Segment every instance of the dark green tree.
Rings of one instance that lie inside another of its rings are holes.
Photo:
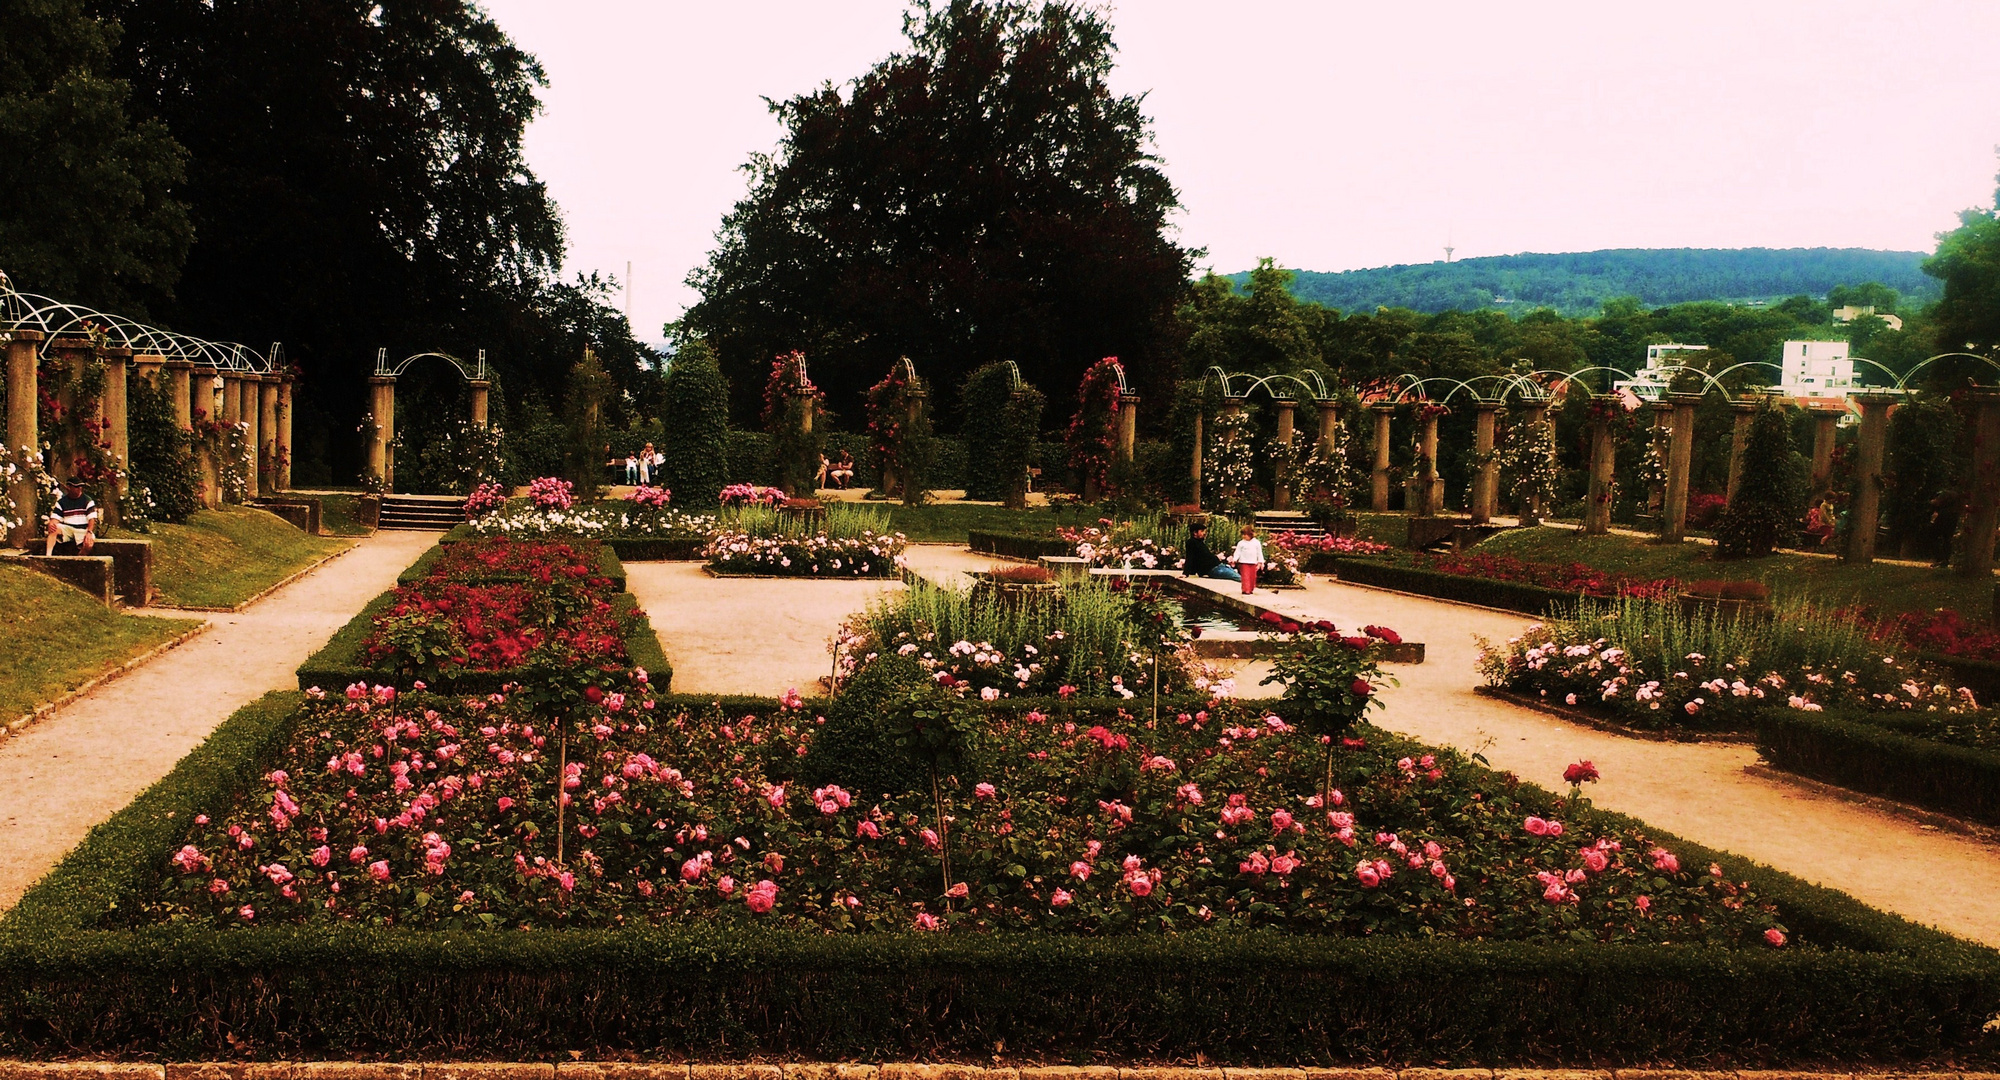
[[[1003,362],[980,367],[967,381],[961,392],[963,415],[960,431],[967,448],[967,498],[1002,501],[1010,505],[1024,505],[1027,476],[1040,434],[1041,415],[1047,400],[1037,388],[1025,382],[1016,387],[1016,371]]]
[[[1958,447],[1963,424],[1948,399],[1925,395],[1905,402],[1890,418],[1884,486],[1883,517],[1901,557],[1929,559],[1942,565],[1948,558],[1963,499],[1962,456]]]
[[[1783,409],[1767,401],[1754,414],[1745,447],[1746,465],[1735,500],[1717,526],[1718,554],[1726,558],[1762,557],[1795,539],[1805,510],[1809,476],[1807,461],[1793,446],[1789,418]]]
[[[1121,355],[1142,388],[1163,387],[1173,378],[1170,315],[1189,273],[1190,255],[1165,233],[1178,197],[1149,151],[1149,124],[1137,95],[1114,93],[1108,83],[1115,48],[1107,18],[1080,3],[1015,0],[919,0],[904,22],[908,45],[841,89],[831,85],[771,106],[786,132],[777,152],[750,160],[751,191],[723,221],[720,245],[688,281],[702,294],[680,325],[711,340],[734,384],[738,416],[752,415],[769,357],[803,349],[836,411],[857,416],[862,393],[899,357],[910,356],[941,392],[953,394],[972,370],[996,360],[1015,359],[1030,382],[1068,386],[1101,356]]]
[[[115,73],[133,84],[133,114],[163,124],[190,153],[184,189],[196,234],[169,318],[176,330],[255,343],[281,341],[303,373],[297,423],[329,433],[349,431],[363,409],[364,375],[378,345],[406,354],[434,348],[470,358],[479,347],[518,395],[534,389],[557,401],[580,344],[564,331],[582,321],[565,312],[580,296],[552,283],[564,243],[556,208],[522,156],[522,134],[537,108],[543,73],[472,0],[87,0],[126,28],[115,50]],[[337,477],[358,469],[358,439],[330,438]],[[601,339],[606,364],[617,370],[617,352]]]
[[[1960,212],[1960,227],[1941,236],[1935,254],[1922,265],[1925,272],[1943,283],[1943,297],[1929,310],[1939,351],[1965,350],[1989,354],[2000,345],[2000,212],[1993,208],[1973,208]]]
[[[603,415],[604,405],[612,390],[612,382],[593,350],[586,348],[582,359],[572,368],[564,408],[565,445],[564,454],[564,477],[574,485],[578,498],[591,498],[604,478],[608,451],[607,430]]]
[[[665,457],[659,482],[673,492],[673,505],[690,510],[708,510],[719,505],[719,492],[728,482],[725,449],[728,437],[728,385],[707,342],[696,340],[682,343],[673,356],[664,380],[662,415],[666,420],[660,453]]]
[[[192,238],[187,208],[175,189],[184,178],[185,152],[158,120],[133,121],[128,113],[131,85],[114,73],[112,59],[121,31],[116,21],[88,14],[82,0],[12,0],[0,5],[0,167],[0,262],[17,288],[141,317],[171,298]]]

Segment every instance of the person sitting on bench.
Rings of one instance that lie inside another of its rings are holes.
[[[46,521],[45,555],[89,555],[95,542],[95,530],[101,517],[99,506],[83,491],[83,481],[74,478],[63,481],[63,494],[49,511]],[[58,546],[66,549],[58,553]]]
[[[1205,577],[1233,581],[1240,581],[1239,573],[1215,556],[1206,544],[1206,523],[1197,521],[1191,526],[1183,563],[1183,575],[1191,577]]]

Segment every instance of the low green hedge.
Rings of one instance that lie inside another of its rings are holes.
[[[1313,563],[1314,573],[1328,566],[1343,581],[1523,613],[1535,617],[1546,617],[1568,612],[1578,607],[1583,595],[1526,584],[1426,570],[1377,558],[1331,555]]]
[[[1042,535],[1016,534],[972,530],[968,531],[968,547],[974,552],[1024,559],[1036,559],[1046,556],[1067,556],[1076,554],[1074,545],[1058,538]]]
[[[694,537],[666,538],[652,537],[633,537],[629,538],[614,538],[604,541],[622,561],[697,561],[703,558],[707,542],[706,538]]]
[[[1918,653],[1915,657],[1919,662],[1934,666],[1951,674],[1955,685],[1972,689],[1981,704],[2000,704],[2000,662],[1932,653]]]
[[[1859,792],[1873,794],[1974,821],[2000,826],[2000,753],[1924,738],[1925,731],[1939,722],[1935,713],[1814,713],[1775,706],[1758,714],[1757,747],[1767,762],[1783,770]]]
[[[1845,895],[1655,832],[1690,862],[1715,861],[1779,904],[1787,926],[1821,947],[1778,950],[1326,938],[1272,932],[1093,938],[1033,934],[848,936],[690,930],[427,932],[378,927],[233,929],[136,924],[128,914],[162,874],[192,815],[227,804],[262,772],[290,734],[289,695],[274,695],[238,712],[162,780],[95,831],[0,923],[0,1054],[29,1057],[142,1055],[170,1060],[382,1056],[541,1060],[567,1053],[597,1057],[878,1059],[975,1058],[995,1051],[1054,1061],[1206,1058],[1225,1063],[1631,1064],[1992,1062],[2000,1052],[1981,1028],[2000,1008],[2000,956],[1863,906]]]
[[[608,544],[599,546],[595,569],[597,574],[610,580],[618,591],[624,591],[628,585],[620,555]],[[406,586],[415,584],[427,577],[446,551],[441,543],[426,551],[397,577],[398,585]],[[529,580],[527,575],[516,573],[497,573],[464,580],[475,580],[481,583],[522,582]]]

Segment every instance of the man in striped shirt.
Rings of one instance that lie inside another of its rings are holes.
[[[92,498],[84,492],[82,480],[71,478],[63,482],[64,492],[47,514],[45,555],[54,555],[59,545],[65,548],[63,555],[88,555],[94,545],[96,528],[101,518],[101,511]]]

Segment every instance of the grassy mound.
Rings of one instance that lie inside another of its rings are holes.
[[[154,523],[151,532],[140,537],[153,541],[153,578],[163,607],[226,608],[242,602],[345,545],[343,540],[311,536],[266,511],[240,506],[225,506],[217,510],[196,512],[185,525]]]
[[[9,721],[198,624],[196,620],[167,619],[117,614],[81,591],[25,566],[0,565],[0,722]]]

